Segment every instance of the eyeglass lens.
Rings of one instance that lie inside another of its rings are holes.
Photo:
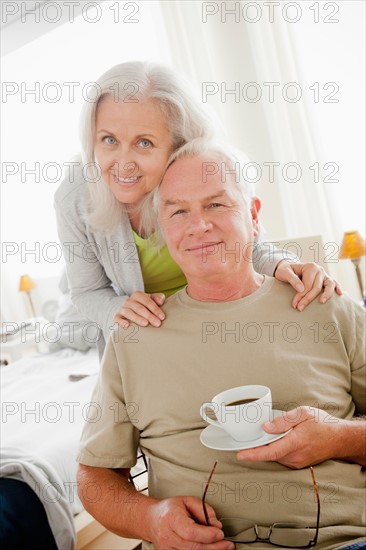
[[[307,547],[313,538],[314,530],[298,526],[295,524],[282,524],[278,523],[273,525],[264,539],[279,546],[298,548]],[[241,518],[220,518],[223,527],[222,528],[226,539],[235,542],[254,542],[257,540],[264,540],[258,534],[256,525],[248,521]]]

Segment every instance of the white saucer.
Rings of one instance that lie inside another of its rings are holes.
[[[200,439],[201,443],[207,447],[212,449],[226,451],[236,451],[254,448],[269,444],[283,437],[289,433],[292,428],[284,433],[276,434],[266,434],[259,438],[251,441],[240,442],[235,440],[222,429],[213,425],[209,425],[201,432]],[[284,412],[280,410],[273,410],[273,419],[279,416]]]

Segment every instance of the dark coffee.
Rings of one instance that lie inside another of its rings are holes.
[[[237,406],[246,404],[251,403],[258,400],[260,398],[245,398],[247,399],[242,399],[228,403],[226,406]]]

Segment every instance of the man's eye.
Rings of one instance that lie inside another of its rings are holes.
[[[116,141],[112,136],[107,136],[105,137],[104,137],[102,141],[108,144],[109,145],[113,145],[117,142]]]
[[[172,216],[178,215],[186,212],[184,211],[186,210],[180,209],[178,210],[174,212],[173,212]]]
[[[144,149],[147,148],[151,147],[153,145],[151,141],[147,139],[141,139],[138,143],[139,146]]]
[[[220,203],[211,203],[209,206],[209,208],[216,208],[221,207],[224,205]]]

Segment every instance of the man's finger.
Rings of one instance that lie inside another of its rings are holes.
[[[206,520],[203,508],[202,501],[198,499],[189,497],[183,497],[185,505],[191,517],[197,522],[202,525],[206,525]],[[211,526],[217,527],[221,529],[222,525],[220,521],[217,519],[215,511],[210,504],[206,503],[206,508]]]
[[[200,525],[195,522],[192,518],[187,518],[183,525],[181,522],[177,523],[174,527],[174,531],[176,535],[182,538],[183,540],[193,542],[193,543],[210,544],[220,541],[224,539],[224,534],[222,530],[215,527],[211,527],[204,525]]]
[[[237,460],[256,461],[279,461],[283,457],[296,450],[295,440],[294,439],[291,432],[281,439],[270,444],[252,449],[243,450],[237,453]]]
[[[282,411],[282,414],[278,416],[270,422],[263,423],[263,429],[268,433],[274,434],[278,433],[282,433],[309,419],[311,416],[308,409],[302,407],[298,407],[289,411]]]

